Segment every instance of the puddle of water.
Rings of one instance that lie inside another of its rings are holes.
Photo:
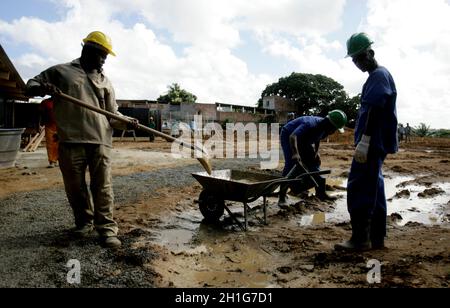
[[[260,270],[267,267],[269,262],[263,251],[247,246],[243,247],[241,246],[237,252],[230,252],[230,244],[211,245],[212,252],[217,258],[204,258],[202,265],[206,271],[199,271],[194,274],[194,279],[198,281],[203,281],[212,286],[233,285],[249,288],[263,288],[270,287],[270,275],[264,273]]]
[[[251,245],[239,245],[239,241],[230,241],[228,236],[230,231],[223,226],[212,226],[202,222],[203,217],[198,209],[192,209],[178,213],[176,217],[169,218],[165,227],[159,231],[153,242],[169,249],[173,255],[182,255],[189,258],[178,258],[179,265],[187,269],[182,278],[178,276],[178,284],[182,285],[185,281],[192,285],[202,285],[215,286],[232,285],[251,288],[271,287],[272,276],[264,271],[268,264],[276,263],[276,258],[259,247],[251,247]],[[419,193],[430,187],[418,185],[412,181],[413,177],[385,176],[386,197],[393,200],[388,202],[388,214],[397,213],[404,218],[397,223],[403,225],[411,221],[426,224],[438,224],[443,222],[444,217],[441,213],[450,196],[450,183],[435,183],[431,187],[440,187],[445,193],[429,198],[422,199],[418,197]],[[302,226],[319,225],[330,222],[335,223],[349,221],[346,202],[346,192],[338,190],[332,194],[344,197],[337,200],[334,211],[330,213],[321,212],[301,217],[300,221],[294,222]],[[410,192],[407,198],[392,198],[403,189]],[[333,186],[346,187],[346,180],[328,183]],[[238,206],[240,212],[243,206]],[[246,236],[243,231],[242,236]]]
[[[324,223],[327,221],[326,214],[322,212],[320,212],[312,215],[308,215],[302,216],[300,224],[303,226],[314,225],[319,225]]]
[[[158,242],[159,244],[164,246],[168,248],[172,253],[177,254],[194,249],[190,247],[189,243],[190,243],[193,237],[194,231],[189,230],[185,229],[168,229],[159,231]],[[197,252],[201,253],[203,251],[202,249]]]
[[[387,199],[393,199],[387,202],[387,206],[388,216],[394,213],[400,214],[403,219],[396,222],[401,226],[411,222],[416,222],[428,225],[442,224],[445,220],[445,216],[442,210],[449,200],[450,196],[450,183],[436,183],[431,187],[436,187],[441,189],[446,193],[427,198],[421,198],[417,195],[429,187],[423,185],[413,184],[406,185],[401,187],[396,187],[400,184],[414,180],[414,177],[402,176],[397,176],[393,177],[388,174],[385,179],[385,190]],[[339,223],[349,221],[350,219],[347,209],[346,196],[346,192],[337,192],[335,196],[345,196],[336,201],[335,210],[330,213],[319,213],[303,216],[298,224],[302,226],[308,226],[315,225],[327,222],[334,223]],[[410,194],[408,198],[396,198],[395,195],[402,190],[408,190]],[[346,188],[346,180],[342,180],[338,185]]]
[[[199,210],[193,209],[179,214],[168,222],[165,229],[158,230],[157,235],[153,242],[167,248],[173,255],[196,256],[195,264],[186,264],[187,270],[181,282],[188,281],[190,285],[205,284],[209,286],[235,285],[241,287],[257,288],[270,287],[271,275],[265,273],[260,270],[267,267],[269,255],[257,247],[238,245],[233,241],[228,241],[226,236],[230,233],[220,226],[209,225],[202,222],[202,216]],[[180,259],[181,262],[187,262]]]

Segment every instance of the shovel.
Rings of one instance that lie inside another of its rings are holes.
[[[88,109],[95,112],[105,115],[105,116],[127,124],[133,124],[134,122],[127,118],[102,109],[88,104],[80,100],[66,94],[60,92],[56,92],[52,94],[52,95],[66,101],[73,103],[77,105]],[[171,136],[154,129],[152,129],[141,124],[137,124],[137,128],[148,133],[151,133],[171,141],[179,144],[182,146],[189,148],[193,150],[199,150],[207,156],[208,155],[203,149],[198,147],[194,145],[184,143],[177,139]],[[205,170],[211,175],[212,168],[208,159],[206,158],[197,158]]]

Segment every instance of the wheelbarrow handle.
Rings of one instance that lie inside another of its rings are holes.
[[[297,159],[296,162],[296,166],[292,167],[295,168],[298,166],[303,172],[308,173],[308,169],[305,167],[300,159]],[[314,179],[313,174],[308,174],[308,175],[316,188],[320,187],[319,186],[316,180]]]
[[[320,170],[322,171],[307,172],[300,175],[293,179],[286,178],[276,179],[278,180],[267,181],[268,185],[264,187],[263,192],[268,190],[272,188],[275,185],[287,184],[291,184],[297,182],[303,181],[303,177],[318,175],[323,175],[332,173],[331,172],[331,170]]]
[[[303,181],[303,177],[313,175],[331,174],[331,170],[322,170],[320,171],[316,171],[302,174],[297,177],[293,179],[286,178],[282,178],[274,180],[269,180],[261,182],[260,183],[260,184],[264,183],[268,183],[267,184],[264,188],[260,190],[260,193],[256,196],[252,195],[254,196],[247,198],[246,202],[249,203],[253,202],[260,198],[260,197],[265,195],[272,190],[274,186],[277,186],[283,184],[290,184]]]

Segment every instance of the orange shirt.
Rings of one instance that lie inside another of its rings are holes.
[[[47,99],[42,101],[40,107],[42,123],[43,124],[47,127],[52,128],[52,127],[56,129],[56,120],[53,108],[54,107],[54,103],[51,99]]]

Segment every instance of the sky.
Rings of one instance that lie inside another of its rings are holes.
[[[256,104],[266,86],[294,72],[327,75],[343,85],[350,96],[359,94],[368,75],[357,69],[346,55],[346,41],[354,32],[366,32],[375,42],[373,46],[379,64],[385,66],[393,76],[398,90],[397,109],[399,122],[417,126],[422,122],[434,128],[450,128],[450,0],[212,0],[1,0],[0,5],[0,43],[25,81],[53,65],[68,62],[80,56],[82,39],[93,30],[103,31],[111,37],[116,57],[108,57],[104,72],[112,81],[118,99],[143,99],[154,100],[166,92],[169,85],[176,83],[197,96],[200,103],[220,103],[251,106]]]

